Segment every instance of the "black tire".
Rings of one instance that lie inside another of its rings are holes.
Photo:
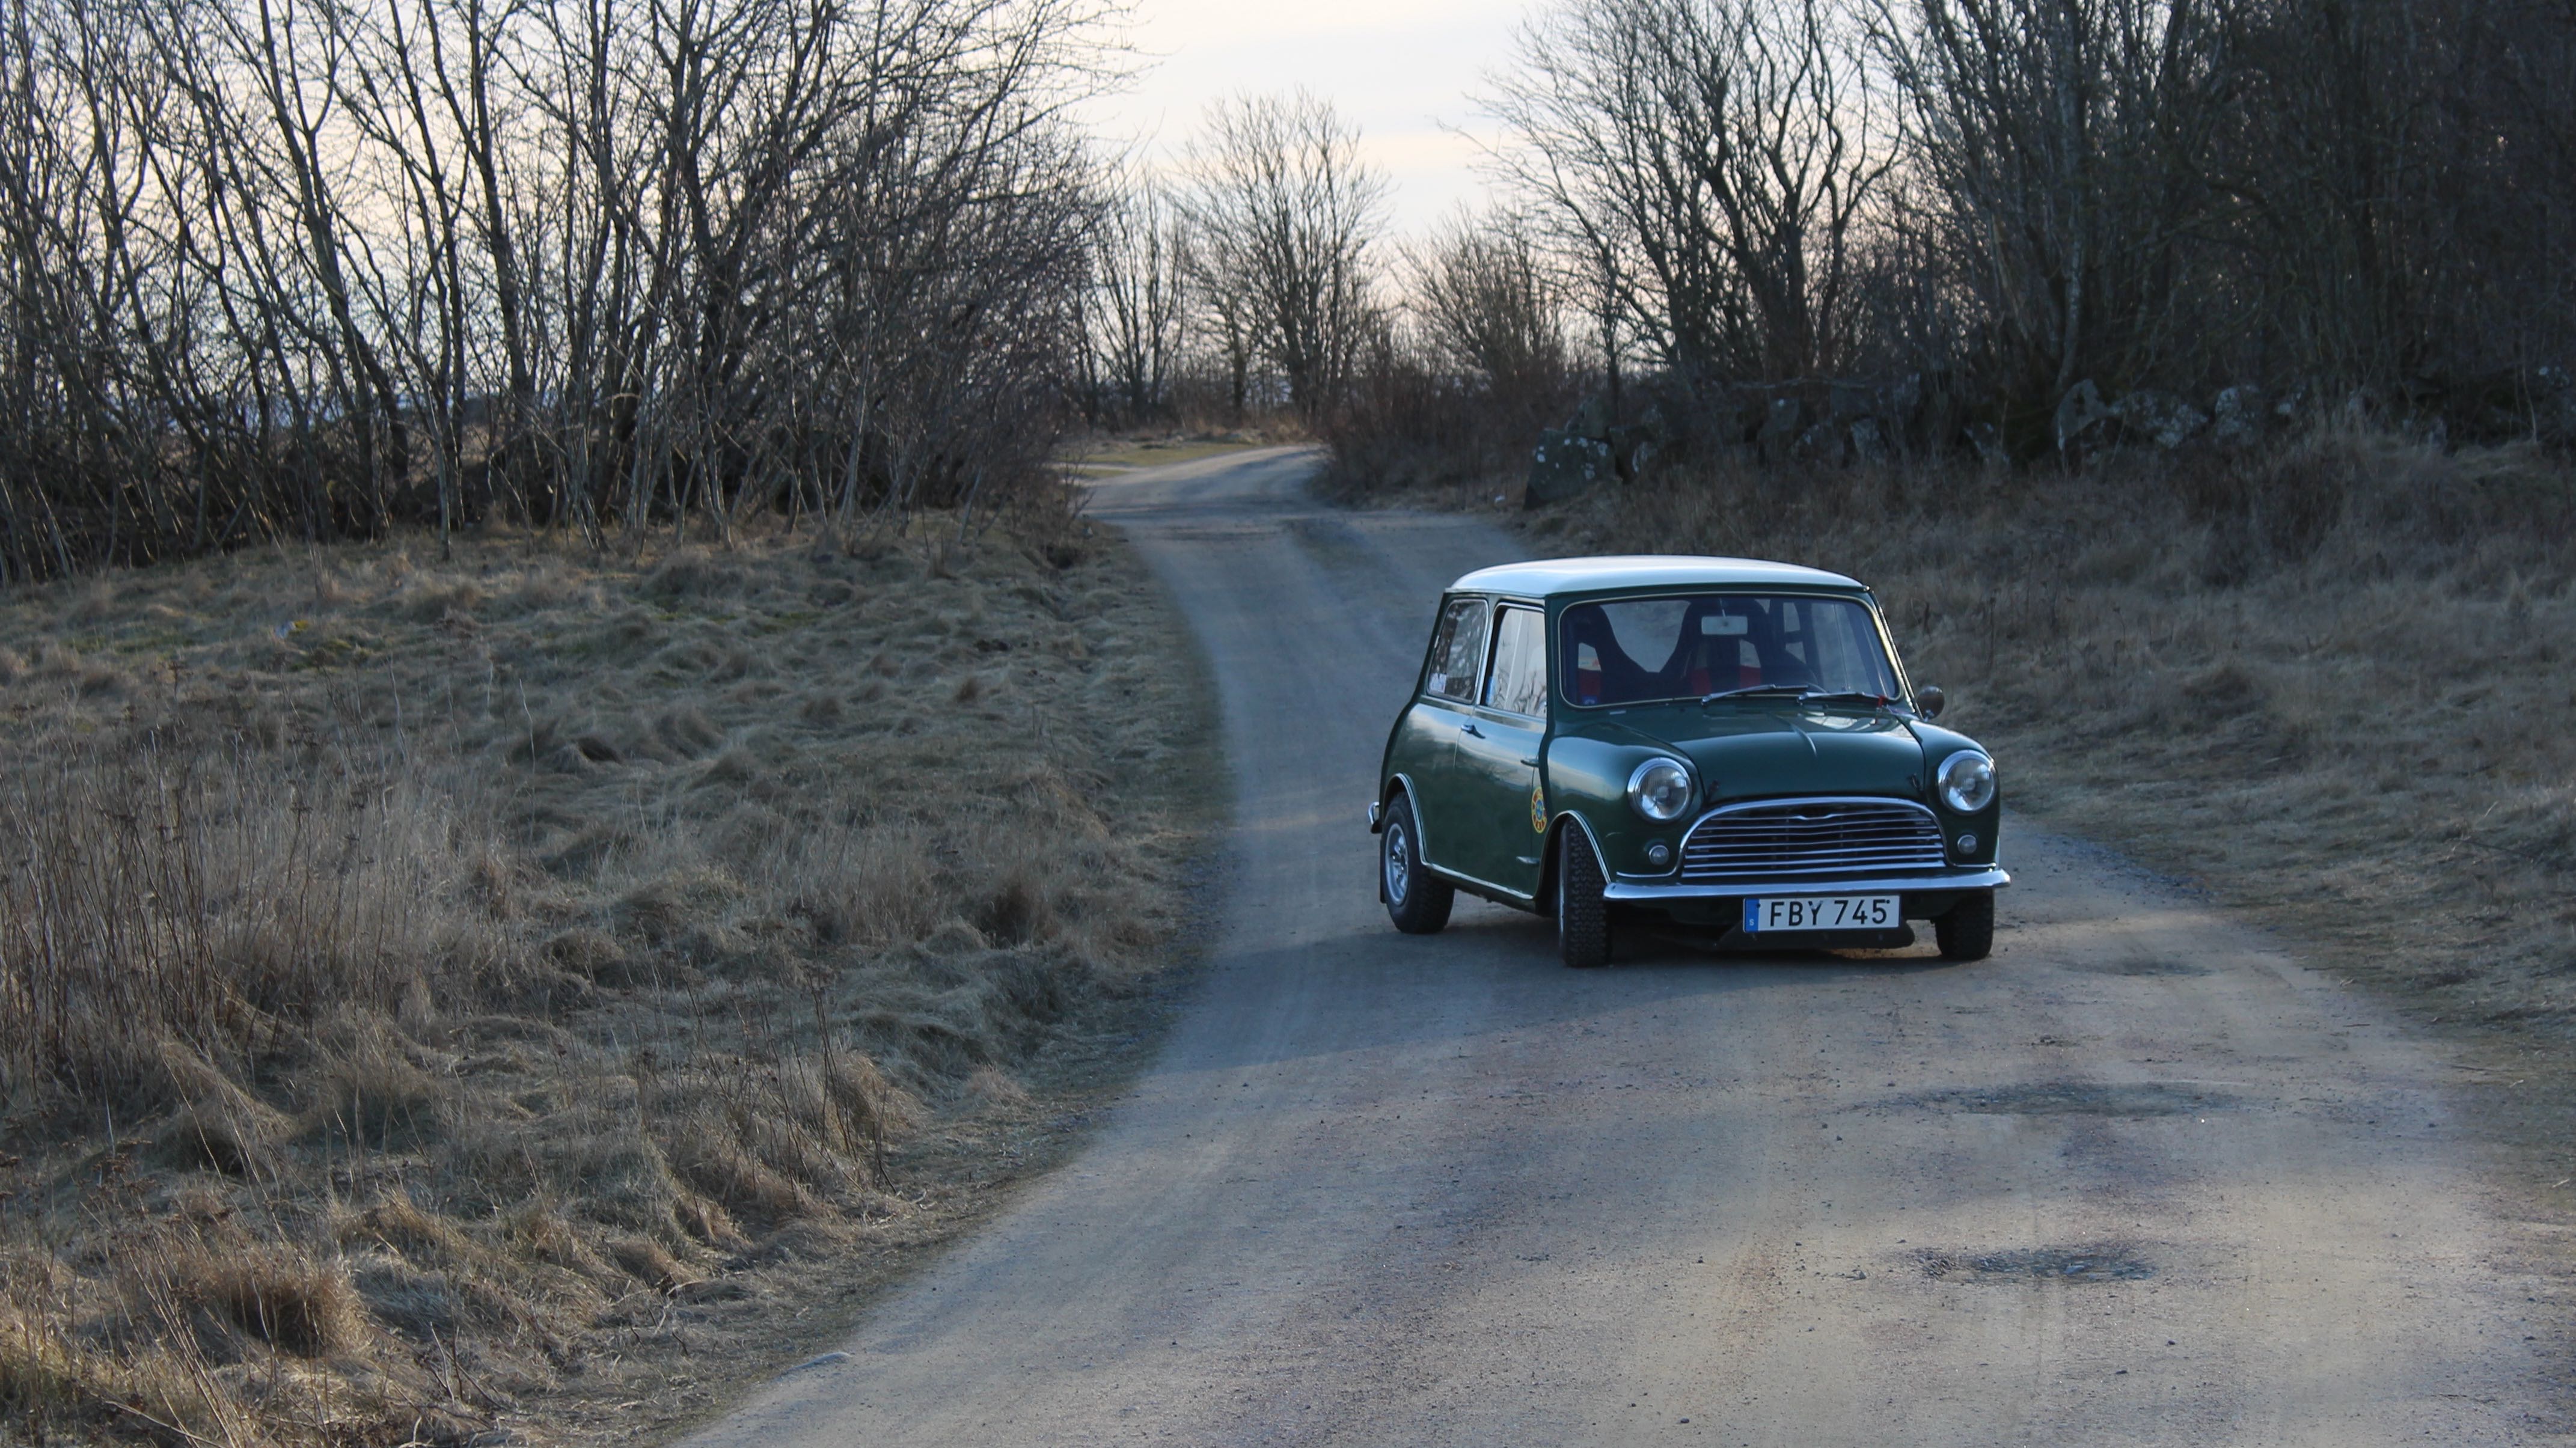
[[[1392,921],[1400,931],[1410,934],[1433,934],[1446,927],[1455,902],[1455,887],[1429,873],[1421,864],[1418,846],[1420,825],[1408,795],[1399,793],[1390,803],[1381,832],[1381,892]]]
[[[1991,953],[1994,923],[1994,894],[1988,890],[1975,892],[1961,898],[1951,909],[1934,920],[1936,937],[1943,959],[1962,962],[1982,960]]]
[[[1611,935],[1604,893],[1604,871],[1586,833],[1570,824],[1561,830],[1556,871],[1555,914],[1561,960],[1569,968],[1588,969],[1605,965],[1610,955]]]

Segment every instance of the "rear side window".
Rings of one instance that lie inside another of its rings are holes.
[[[1436,627],[1431,649],[1430,672],[1424,688],[1428,693],[1461,703],[1474,701],[1486,637],[1486,603],[1479,599],[1457,599],[1445,606]]]
[[[1501,613],[1497,630],[1494,663],[1484,700],[1488,708],[1535,717],[1544,713],[1547,684],[1545,628],[1543,614],[1527,608],[1505,608]]]

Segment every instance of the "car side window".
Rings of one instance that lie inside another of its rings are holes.
[[[1475,698],[1486,637],[1486,604],[1482,599],[1454,599],[1444,608],[1436,628],[1431,650],[1431,670],[1425,685],[1426,692],[1461,703],[1470,703]]]
[[[1500,711],[1529,716],[1544,715],[1547,685],[1544,614],[1529,608],[1504,608],[1498,620],[1493,667],[1484,700],[1486,706]]]

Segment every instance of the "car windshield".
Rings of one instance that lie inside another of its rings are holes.
[[[1561,684],[1569,704],[1593,707],[1751,691],[1754,695],[1816,692],[1880,699],[1897,696],[1895,673],[1870,610],[1854,599],[1815,596],[1712,593],[1582,603],[1562,613]]]

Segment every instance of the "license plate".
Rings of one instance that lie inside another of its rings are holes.
[[[1747,898],[1743,902],[1743,930],[1748,934],[1843,930],[1880,930],[1896,928],[1901,922],[1900,896],[1891,895],[1862,896],[1778,897]]]

